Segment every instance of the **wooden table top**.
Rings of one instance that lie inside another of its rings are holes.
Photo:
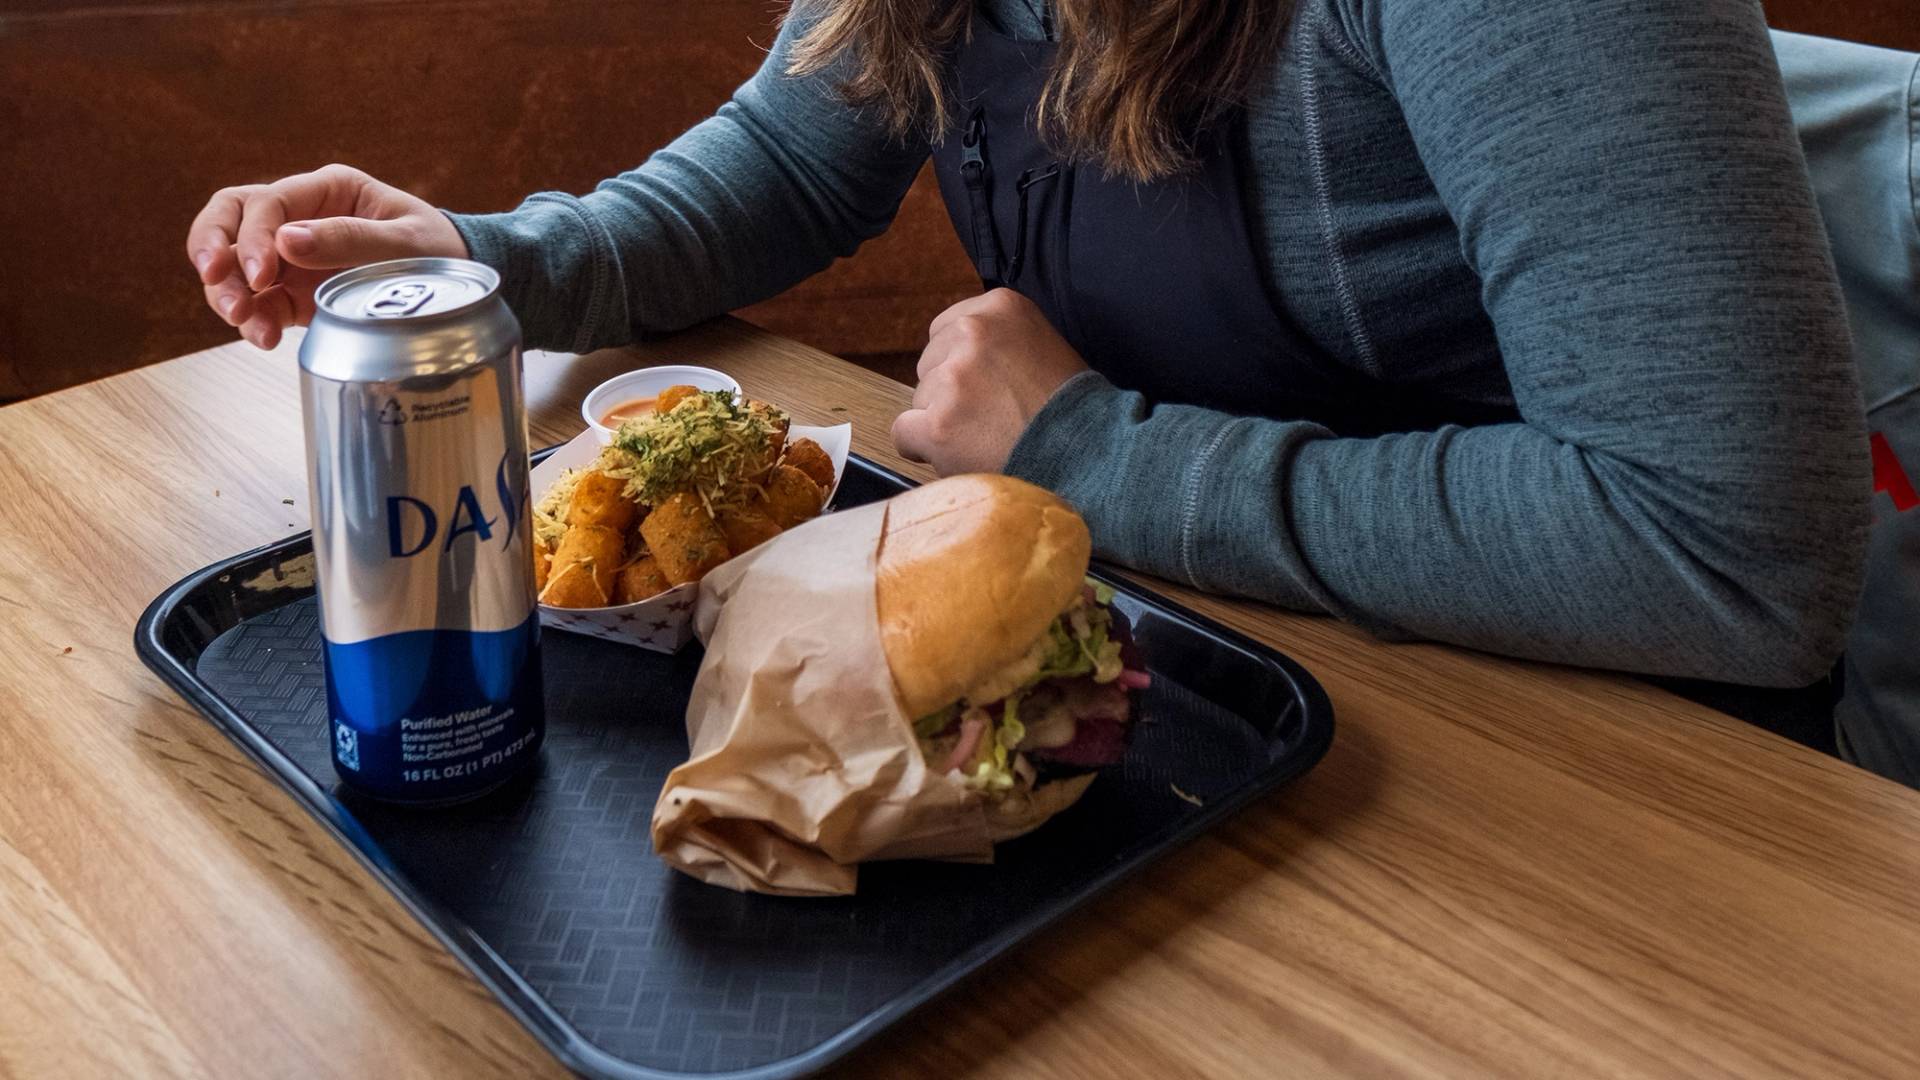
[[[855,1057],[849,1070],[863,1075],[1174,1076],[1920,1076],[1920,795],[1630,680],[1422,645],[1384,645],[1334,621],[1216,600],[1156,583],[1190,605],[1297,657],[1325,684],[1339,719],[1335,745],[1315,772],[1144,874]],[[201,565],[306,528],[307,497],[292,342],[267,355],[240,343],[0,409],[0,1076],[552,1076],[561,1068],[326,832],[135,659],[131,627],[151,597]],[[709,363],[811,424],[851,419],[858,452],[899,468],[887,427],[909,396],[905,387],[791,342],[724,320],[643,348],[529,357],[529,401],[536,445],[574,435],[584,391],[613,373],[653,361]]]

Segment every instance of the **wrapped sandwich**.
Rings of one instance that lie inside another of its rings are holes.
[[[653,815],[653,845],[667,862],[703,880],[740,889],[803,895],[851,893],[858,862],[905,857],[990,862],[994,844],[1034,829],[1081,797],[1098,769],[1122,758],[1132,721],[1132,693],[1149,682],[1110,594],[1085,580],[1091,545],[1085,524],[1066,503],[1037,487],[1005,477],[979,475],[945,479],[880,503],[828,515],[756,548],[709,574],[702,584],[694,629],[708,647],[686,715],[692,758],[668,776]]]

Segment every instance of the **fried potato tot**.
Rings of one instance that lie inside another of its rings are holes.
[[[769,455],[767,461],[777,462],[782,454],[791,423],[790,417],[782,411],[767,403],[749,400],[747,407],[750,412],[764,416],[772,423],[773,427],[769,441]]]
[[[626,604],[648,599],[668,590],[672,586],[660,572],[656,560],[649,554],[630,562],[619,571],[616,580],[614,598],[614,604]]]
[[[834,479],[834,467],[830,456],[818,443],[803,437],[795,440],[787,447],[783,463],[800,470],[824,490],[831,490]]]
[[[765,486],[768,516],[783,530],[811,519],[820,513],[825,499],[825,490],[802,471],[790,465],[780,465],[774,469]]]
[[[730,553],[724,536],[697,496],[690,492],[681,492],[670,497],[656,507],[641,524],[641,533],[662,575],[673,585],[697,581],[728,558]]]
[[[624,539],[619,532],[597,525],[569,527],[554,555],[548,582],[540,595],[540,601],[550,606],[569,608],[601,607],[610,604],[616,575],[623,562]]]
[[[665,413],[684,400],[701,392],[697,387],[690,385],[675,385],[667,388],[659,393],[655,400],[655,407],[656,413]]]
[[[596,470],[583,473],[574,489],[568,508],[566,523],[570,528],[586,525],[601,526],[621,533],[632,526],[639,516],[639,506],[625,495],[626,481]]]
[[[536,538],[533,547],[533,551],[536,595],[545,589],[550,576],[553,552],[549,547]]]
[[[736,555],[741,554],[780,533],[783,529],[767,514],[765,501],[756,497],[745,509],[731,513],[723,513],[716,520],[731,553]]]

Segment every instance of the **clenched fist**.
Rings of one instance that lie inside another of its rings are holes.
[[[1003,288],[960,302],[936,317],[930,325],[930,339],[917,366],[918,382],[911,409],[901,414],[892,426],[896,445],[902,456],[932,464],[940,475],[1001,471],[1028,424],[1061,385],[1088,367],[1076,351],[1052,326],[1038,307],[1018,292]]]

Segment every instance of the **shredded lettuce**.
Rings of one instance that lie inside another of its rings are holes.
[[[1003,792],[1011,789],[1014,783],[1013,770],[1002,761],[979,761],[971,771],[963,773],[963,782],[970,788],[993,792]],[[1005,749],[1001,748],[998,756],[1005,758]]]
[[[1110,639],[1112,616],[1103,604],[1078,606],[1054,621],[1049,630],[1053,643],[1052,651],[1029,685],[1048,679],[1092,675],[1096,682],[1105,683],[1118,679],[1122,666],[1119,643]]]
[[[1004,704],[996,735],[996,740],[1002,748],[1009,749],[1017,747],[1026,737],[1026,726],[1018,719],[1018,709],[1021,698],[1025,696],[1026,691],[1019,691],[1004,700]]]
[[[961,764],[958,770],[964,783],[975,790],[1004,791],[1011,786],[1012,771],[1008,766],[1008,750],[997,741],[996,730],[989,720],[989,726],[975,745],[971,759]]]
[[[1020,715],[1021,702],[1042,682],[1052,679],[1090,676],[1097,684],[1116,681],[1123,668],[1120,643],[1111,638],[1112,615],[1107,606],[1115,594],[1111,588],[1088,579],[1094,600],[1081,596],[1049,625],[1045,636],[1014,665],[989,677],[960,701],[914,720],[914,730],[920,738],[929,740],[951,729],[963,707],[1001,701],[1000,715],[983,734],[971,760],[958,768],[965,785],[976,790],[1001,793],[1014,786],[1018,748],[1029,732]]]
[[[957,714],[959,707],[958,702],[920,717],[913,722],[916,736],[923,739],[930,739],[941,734],[952,724]]]

